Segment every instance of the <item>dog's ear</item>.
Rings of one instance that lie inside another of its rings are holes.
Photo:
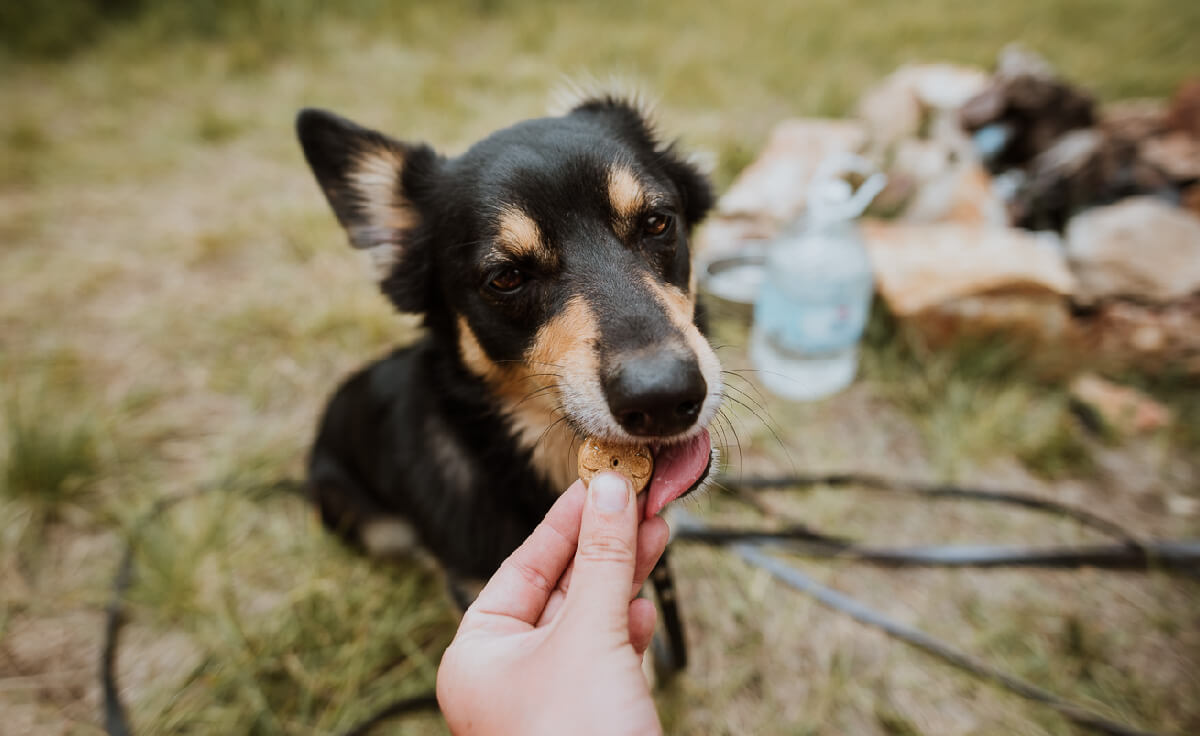
[[[604,117],[615,128],[628,138],[642,142],[652,147],[657,147],[651,102],[635,94],[621,95],[610,93],[597,92],[576,100],[569,110],[570,114],[594,115]]]
[[[674,143],[663,143],[658,139],[649,102],[637,96],[619,96],[611,94],[599,94],[577,102],[571,110],[571,114],[602,115],[614,124],[628,139],[636,141],[650,150],[665,173],[676,185],[684,201],[684,214],[687,225],[691,228],[701,221],[714,204],[714,196],[708,177],[696,165],[679,154]]]
[[[659,164],[676,185],[683,199],[684,215],[689,229],[698,224],[707,214],[715,203],[715,198],[709,178],[695,163],[679,155],[674,146],[671,145],[659,151]]]
[[[432,187],[440,162],[438,155],[428,146],[407,144],[323,110],[304,109],[296,117],[296,131],[305,156],[327,200],[354,247],[366,251],[370,256],[383,290],[401,311],[424,312],[427,257],[421,245],[423,228],[422,201]]]

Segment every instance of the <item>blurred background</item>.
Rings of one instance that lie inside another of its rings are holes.
[[[1100,109],[1138,99],[1137,134],[1159,145],[1194,120],[1183,84],[1200,73],[1200,4],[1190,0],[1016,0],[1008,3],[860,0],[556,3],[521,0],[394,2],[90,0],[0,4],[0,713],[5,734],[101,734],[98,670],[105,608],[125,542],[157,499],[195,493],[142,528],[117,672],[136,732],[304,734],[342,732],[395,697],[428,691],[456,618],[432,570],[365,562],[331,540],[293,492],[319,410],[344,374],[415,335],[416,321],[389,311],[328,211],[295,143],[291,122],[300,106],[324,106],[366,125],[455,154],[496,128],[542,114],[565,79],[629,79],[656,100],[661,130],[710,160],[718,191],[741,187],[743,209],[724,204],[701,239],[717,253],[779,226],[754,206],[754,171],[769,168],[778,124],[793,119],[842,118],[865,125],[863,149],[880,141],[879,121],[915,94],[868,105],[868,93],[916,84],[912,64],[948,61],[986,90],[1003,48],[1018,41]],[[1200,371],[1195,284],[1127,291],[1104,291],[1072,254],[1063,280],[1021,275],[983,331],[962,326],[992,302],[953,302],[974,292],[893,278],[919,270],[888,249],[945,235],[903,227],[955,221],[953,211],[918,218],[910,208],[914,189],[866,230],[880,288],[866,327],[855,384],[818,402],[782,402],[759,386],[748,354],[745,311],[715,309],[714,341],[738,391],[721,426],[731,480],[763,474],[852,471],[1018,489],[1090,509],[1146,537],[1195,538],[1200,532]],[[678,545],[673,559],[692,656],[687,674],[657,698],[671,734],[1069,734],[1072,727],[1052,712],[989,687],[785,588],[720,549]],[[806,573],[988,661],[1123,722],[1167,733],[1200,733],[1200,584],[1165,572],[881,569],[845,562],[795,561]],[[762,523],[762,512],[875,543],[1082,543],[1097,536],[1070,521],[1013,510],[821,486],[762,494],[758,513],[718,489],[684,507],[711,521]],[[1175,209],[1162,227],[1182,235],[1167,280],[1196,264],[1194,150],[1186,141],[1155,155],[1160,174],[1143,188]],[[1014,238],[1015,196],[951,224]],[[903,137],[931,140],[921,109],[913,130],[900,130],[873,160],[903,180]],[[383,725],[378,733],[442,733],[435,715]],[[968,174],[991,195],[1002,172],[976,163]],[[992,237],[970,229],[945,236],[969,244]]]

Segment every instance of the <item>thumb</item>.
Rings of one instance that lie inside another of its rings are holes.
[[[581,521],[579,540],[570,584],[564,606],[565,617],[592,632],[609,631],[628,637],[628,610],[631,587],[635,572],[638,524],[637,506],[629,480],[619,473],[603,472],[594,476],[588,487],[587,498]]]

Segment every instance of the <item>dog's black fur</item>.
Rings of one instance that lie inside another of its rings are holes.
[[[349,542],[387,555],[409,546],[424,548],[455,578],[485,580],[531,531],[573,477],[575,438],[585,433],[612,439],[670,444],[694,433],[711,418],[720,394],[715,358],[698,333],[688,236],[713,203],[707,178],[656,137],[645,115],[634,105],[611,96],[586,100],[564,116],[531,120],[497,132],[456,158],[443,158],[427,146],[402,143],[321,110],[303,110],[297,118],[297,134],[317,181],[354,246],[369,250],[380,267],[381,289],[399,310],[423,315],[425,337],[352,375],[339,389],[327,408],[310,459],[309,488],[325,524]],[[656,392],[670,394],[676,414],[659,422],[654,410],[616,404]],[[686,388],[696,400],[679,403]]]

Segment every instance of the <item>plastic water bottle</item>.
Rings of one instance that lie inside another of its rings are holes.
[[[859,157],[844,155],[825,161],[809,188],[806,214],[789,226],[768,250],[763,284],[755,303],[750,356],[757,369],[760,382],[770,391],[787,399],[810,400],[830,395],[850,384],[857,373],[858,347],[868,316],[873,292],[873,277],[870,262],[854,221],[884,185],[884,175],[873,173],[856,191],[837,174],[848,171],[867,174],[869,163]]]

